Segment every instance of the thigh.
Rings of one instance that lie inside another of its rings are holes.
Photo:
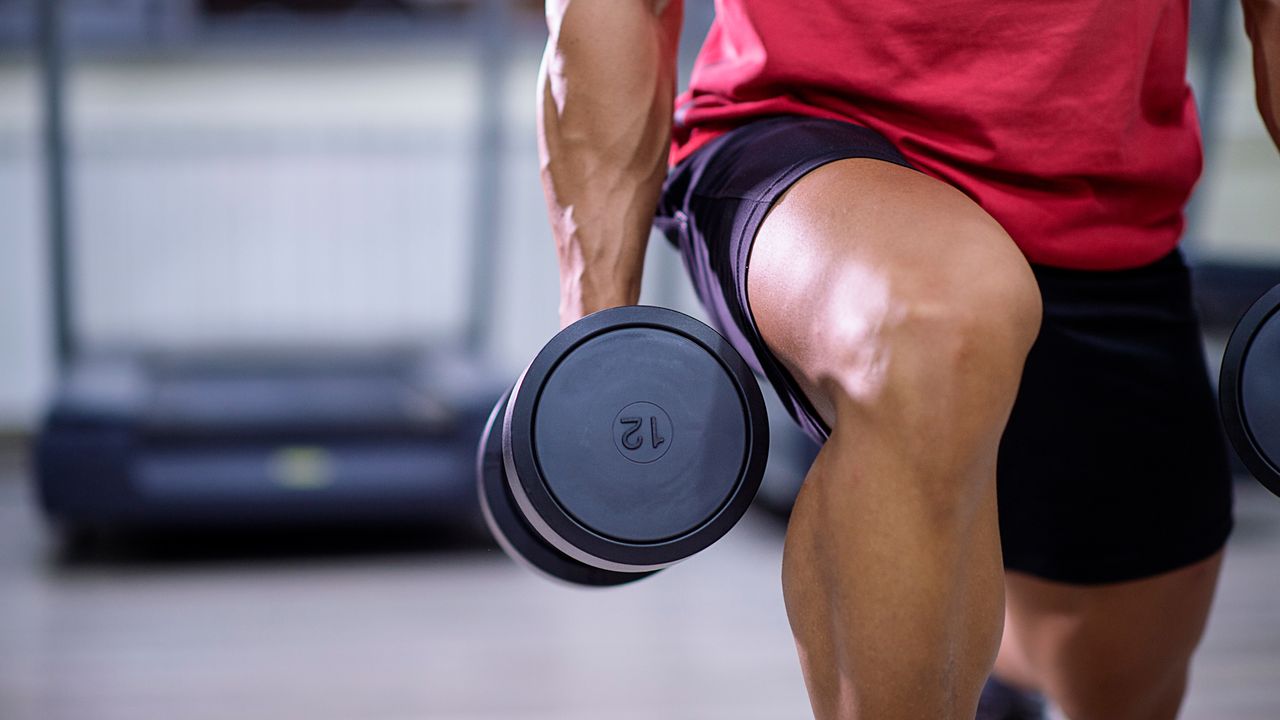
[[[953,375],[942,370],[963,368],[970,377],[999,379],[1003,388],[1015,388],[1038,316],[1038,296],[1028,265],[1011,238],[987,213],[954,187],[920,173],[869,160],[849,160],[823,166],[806,175],[774,203],[757,234],[749,259],[747,285],[750,314],[766,343],[792,374],[828,426],[838,413],[835,402],[846,398],[862,408],[882,404],[884,393],[903,389],[919,402],[900,407],[914,417],[931,415],[929,405],[943,417],[960,408]],[[909,400],[901,392],[891,399],[896,403]]]
[[[1042,687],[1075,718],[1173,718],[1180,703],[1190,658],[1202,634],[1214,592],[1223,546],[1231,528],[1231,481],[1192,300],[1188,271],[1175,253],[1148,267],[1105,273],[1035,268],[1045,307],[1041,332],[1027,359],[1023,382],[1001,445],[998,478],[999,518],[1007,577],[1007,621],[996,672],[1010,679]]]
[[[852,159],[863,159],[909,169],[909,164],[887,139],[868,129],[845,122],[788,116],[758,120],[733,130],[697,151],[673,170],[664,186],[656,223],[680,251],[697,294],[712,323],[733,344],[758,373],[767,378],[792,418],[816,443],[824,443],[830,428],[793,376],[762,339],[749,308],[747,270],[755,238],[774,204],[801,179],[827,164]]]
[[[1183,568],[1138,580],[1091,586],[1056,583],[1013,571],[1007,574],[1005,637],[995,669],[1001,676],[1042,688],[1072,719],[1147,720],[1174,718],[1181,702],[1192,655],[1204,631],[1220,567],[1220,552]]]
[[[877,365],[876,348],[866,340],[888,325],[910,325],[922,331],[912,346],[944,345],[950,326],[995,319],[992,329],[1018,334],[1038,319],[1038,300],[1029,268],[1016,246],[995,221],[965,195],[946,184],[911,169],[886,140],[865,128],[824,120],[777,118],[742,127],[701,151],[674,172],[664,192],[659,222],[679,244],[699,295],[715,323],[774,386],[801,427],[821,443],[829,433],[835,412],[825,385],[851,365],[860,365],[862,379],[872,381]],[[1007,368],[978,368],[1010,376],[1016,386],[1021,357]],[[905,317],[922,322],[897,323]]]
[[[1231,529],[1231,480],[1186,267],[1177,253],[1149,266],[1125,271],[1089,272],[1035,267],[1045,314],[1040,333],[1028,357],[1021,386],[1001,444],[998,468],[999,513],[1006,568],[1042,579],[1079,585],[1122,582],[1158,575],[1202,561],[1222,548]]]

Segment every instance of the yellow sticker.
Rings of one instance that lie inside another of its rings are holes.
[[[333,463],[329,451],[322,447],[312,446],[291,446],[278,449],[272,456],[270,462],[270,475],[276,483],[286,488],[296,490],[313,490],[327,487],[333,483]]]

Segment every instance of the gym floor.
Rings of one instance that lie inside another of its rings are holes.
[[[784,615],[778,579],[783,526],[771,518],[752,514],[724,540],[693,560],[631,587],[606,591],[569,590],[530,575],[492,548],[425,536],[388,535],[172,539],[163,545],[119,541],[72,550],[60,543],[34,510],[21,444],[0,444],[0,718],[7,720],[86,720],[339,718],[465,720],[787,719],[807,718],[807,705]],[[1280,502],[1250,482],[1239,485],[1238,522],[1219,595],[1183,717],[1187,720],[1274,720],[1280,709]]]

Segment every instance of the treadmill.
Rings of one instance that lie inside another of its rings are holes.
[[[474,486],[474,452],[488,413],[507,382],[482,353],[492,313],[493,279],[489,261],[497,241],[495,200],[489,189],[498,186],[504,0],[484,0],[475,11],[482,53],[482,102],[489,103],[478,139],[470,316],[464,337],[450,345],[427,347],[248,349],[179,352],[140,348],[84,349],[77,338],[69,260],[73,249],[67,223],[68,193],[64,111],[64,2],[45,0],[39,4],[50,282],[59,375],[57,388],[34,441],[35,479],[42,508],[53,524],[72,530],[240,527],[401,523],[470,528],[478,525],[479,511]]]

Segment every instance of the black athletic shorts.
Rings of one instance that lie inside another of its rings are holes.
[[[1028,358],[1018,396],[1000,448],[998,471],[999,518],[1006,568],[1057,581],[1081,584],[1116,582],[1155,575],[1205,559],[1223,546],[1232,526],[1232,491],[1225,447],[1208,374],[1187,269],[1177,251],[1146,267],[1117,271],[1084,271],[1032,266],[1043,296],[1043,326]],[[794,117],[774,117],[742,126],[706,145],[673,169],[666,182],[656,223],[679,248],[702,302],[717,327],[772,385],[802,429],[821,442],[828,430],[792,378],[760,338],[746,300],[746,269],[752,242],[771,204],[802,176],[827,162],[848,158],[871,158],[911,167],[887,139],[868,129],[842,122]]]

